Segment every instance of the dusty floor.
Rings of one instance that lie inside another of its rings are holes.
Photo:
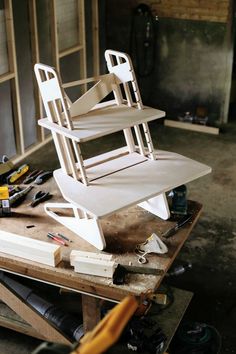
[[[201,202],[204,207],[202,215],[199,221],[178,257],[176,263],[190,261],[193,265],[192,270],[172,279],[170,283],[183,289],[194,291],[194,297],[185,315],[185,319],[206,323],[217,328],[222,338],[221,354],[236,353],[236,338],[235,334],[236,316],[236,285],[235,281],[236,259],[236,218],[235,214],[236,204],[236,139],[236,124],[229,124],[223,127],[219,136],[166,127],[160,124],[152,124],[151,129],[155,145],[160,149],[174,151],[207,164],[211,166],[213,170],[212,174],[190,183],[188,187],[188,198]],[[39,341],[15,333],[1,328],[0,333],[0,354],[14,353],[29,354],[33,348],[37,347]],[[26,160],[32,167],[53,168],[57,165],[54,149],[52,143]],[[91,147],[86,146],[84,150],[84,156],[91,156],[100,151],[108,150],[111,145],[120,146],[121,139],[119,135],[114,135],[108,139],[99,139]]]

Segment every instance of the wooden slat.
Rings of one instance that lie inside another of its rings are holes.
[[[164,125],[167,126],[187,130],[199,132],[212,134],[217,135],[219,134],[219,128],[215,127],[206,126],[204,125],[187,123],[178,121],[165,119],[164,121]]]
[[[193,20],[203,21],[218,22],[225,23],[228,21],[230,8],[230,0],[173,0],[157,1],[147,0],[146,4],[150,6],[153,13],[159,17]],[[138,1],[135,2],[138,4]]]
[[[14,78],[15,78],[15,73],[11,72],[13,73],[7,73],[0,75],[0,83],[2,83],[6,81],[8,81]]]
[[[27,322],[34,328],[44,337],[49,340],[53,342],[66,344],[70,344],[70,341],[63,336],[59,331],[50,324],[40,315],[35,311],[28,306],[19,298],[10,291],[7,287],[0,283],[0,298],[13,310],[22,318]]]
[[[99,75],[100,71],[99,49],[99,17],[98,4],[98,0],[92,0],[92,26],[93,46],[93,71],[94,75]]]
[[[13,100],[13,107],[15,127],[16,147],[17,153],[22,154],[24,153],[25,149],[24,143],[23,124],[21,112],[21,108],[20,97],[18,76],[16,54],[15,43],[14,28],[13,23],[13,19],[12,0],[5,0],[4,3],[5,7],[6,25],[7,39],[9,64],[10,72],[16,74],[11,82],[11,89]]]
[[[31,34],[31,38],[32,58],[33,64],[40,62],[39,45],[38,35],[37,20],[36,4],[36,0],[30,0],[29,3],[29,11],[30,15],[29,17]],[[39,93],[39,89],[35,79],[33,80],[34,90],[34,95],[36,112],[35,121],[36,121],[37,139],[39,142],[44,140],[45,138],[45,133],[44,129],[37,124],[37,122],[38,118],[42,118],[43,116],[43,110],[42,101]],[[32,69],[33,71],[33,66]]]
[[[59,52],[59,58],[61,58],[76,52],[79,51],[83,50],[83,46],[81,45],[78,45],[71,47]]]

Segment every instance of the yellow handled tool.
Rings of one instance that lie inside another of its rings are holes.
[[[99,354],[104,352],[113,344],[117,341],[127,323],[138,307],[138,302],[134,296],[127,296],[124,300],[113,308],[98,324],[92,331],[87,333],[81,340],[78,347],[70,354]]]
[[[21,166],[17,170],[11,173],[7,178],[7,182],[9,183],[13,183],[23,175],[29,170],[29,166],[26,164],[25,164]]]

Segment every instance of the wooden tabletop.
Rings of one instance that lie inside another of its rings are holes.
[[[32,197],[38,190],[49,191],[53,194],[53,199],[49,202],[58,201],[62,201],[59,190],[57,188],[52,178],[50,181],[40,186],[34,187],[23,203],[12,211],[12,217],[0,218],[0,229],[47,242],[52,242],[47,237],[47,232],[60,232],[70,238],[73,242],[70,243],[69,247],[62,247],[62,251],[63,259],[57,267],[53,267],[0,253],[0,269],[38,280],[43,282],[47,282],[61,287],[73,289],[79,292],[106,298],[117,301],[122,299],[129,294],[139,295],[149,290],[154,291],[158,288],[165,274],[168,270],[174,260],[198,219],[200,215],[202,207],[199,203],[192,201],[188,201],[188,211],[193,213],[193,219],[175,234],[167,243],[168,249],[168,253],[160,256],[153,254],[148,255],[148,263],[141,267],[159,269],[159,275],[139,274],[129,273],[125,279],[125,284],[121,285],[114,285],[111,279],[101,277],[82,275],[74,272],[69,262],[69,255],[71,250],[74,249],[98,252],[95,248],[62,226],[45,214],[42,203],[34,208],[30,208],[29,204]],[[173,221],[164,221],[159,218],[136,206],[108,217],[102,220],[105,237],[107,245],[105,252],[113,254],[114,260],[121,264],[140,266],[137,260],[137,256],[134,251],[136,245],[145,241],[153,232],[160,235],[176,223]]]

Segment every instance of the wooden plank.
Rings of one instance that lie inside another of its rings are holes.
[[[85,5],[84,0],[77,0],[78,12],[78,25],[79,39],[79,43],[83,48],[81,52],[80,61],[80,77],[82,78],[86,78],[87,76],[87,66],[86,47],[86,43],[85,24]],[[84,92],[88,89],[86,83],[83,88]]]
[[[59,71],[60,71],[59,49],[58,40],[57,26],[56,9],[56,5],[55,0],[53,0],[49,2],[50,12],[50,17],[51,21],[50,23],[51,33],[52,53],[53,59],[53,63],[58,72]]]
[[[79,51],[83,50],[83,46],[81,45],[77,45],[72,47],[71,47],[59,52],[59,58],[61,58],[74,53],[78,51]]]
[[[112,278],[115,268],[117,264],[112,260],[112,255],[99,253],[80,251],[73,250],[70,255],[70,263],[74,268],[75,272],[84,274],[88,274]]]
[[[30,325],[22,319],[13,311],[5,304],[0,302],[0,326],[3,327],[19,332],[23,334],[37,338],[43,340],[45,340],[45,336],[44,336],[37,331]]]
[[[59,187],[62,186],[61,191],[65,199],[75,205],[96,217],[102,218],[118,211],[129,207],[168,191],[178,186],[189,182],[205,175],[211,172],[211,168],[208,166],[178,154],[160,150],[156,150],[158,160],[149,160],[126,169],[96,180],[90,183],[89,187],[85,188],[83,184],[66,175],[60,170],[55,170],[54,175]]]
[[[20,97],[18,76],[16,55],[15,40],[13,20],[12,0],[4,0],[5,8],[6,24],[7,40],[8,50],[9,66],[10,72],[14,73],[15,75],[13,80],[11,80],[11,88],[13,99],[13,107],[15,127],[16,145],[17,153],[22,154],[24,153],[25,149],[24,143],[23,124],[21,112],[21,108]]]
[[[61,260],[61,248],[60,246],[37,240],[34,240],[30,238],[18,235],[19,234],[10,233],[6,231],[0,230],[0,252],[34,261],[53,266],[56,266]]]
[[[30,34],[32,53],[32,60],[33,64],[40,62],[39,45],[38,35],[37,20],[36,4],[36,0],[33,0],[29,1],[29,10],[30,14],[29,18],[30,24]],[[36,111],[36,115],[35,119],[37,123],[38,118],[42,118],[43,116],[43,108],[38,86],[35,80],[33,80],[34,90],[35,105]],[[45,133],[43,128],[36,124],[37,134],[37,139],[39,142],[44,140],[45,138]]]
[[[70,344],[70,341],[63,336],[59,331],[46,321],[46,319],[44,318],[35,311],[25,304],[23,300],[22,300],[11,292],[7,287],[0,283],[0,298],[13,310],[22,318],[40,333],[44,338],[53,342],[65,344]]]
[[[117,132],[127,128],[157,119],[165,117],[165,112],[156,109],[145,107],[142,111],[132,107],[127,107],[126,105],[116,106],[118,105],[110,106],[96,110],[92,110],[84,116],[83,115],[78,118],[73,120],[74,129],[73,131],[69,131],[64,128],[50,122],[49,122],[47,118],[41,119],[37,122],[42,126],[50,130],[52,130],[58,133],[64,134],[69,137],[73,135],[75,139],[76,136],[76,141],[80,142],[84,142]]]
[[[82,295],[82,303],[83,319],[83,323],[84,331],[85,333],[92,330],[98,323],[100,321],[101,317],[100,299],[99,299],[95,297],[84,295]]]
[[[164,121],[164,125],[166,126],[188,130],[205,133],[217,135],[219,134],[219,128],[215,127],[206,126],[204,125],[187,123],[178,121],[165,119]]]
[[[15,73],[11,72],[13,73],[8,72],[10,73],[1,74],[0,77],[0,83],[2,83],[9,80],[13,79],[15,77]]]
[[[92,0],[92,28],[93,48],[93,71],[94,75],[99,75],[100,73],[100,69],[99,50],[99,15],[98,4],[98,0]]]

